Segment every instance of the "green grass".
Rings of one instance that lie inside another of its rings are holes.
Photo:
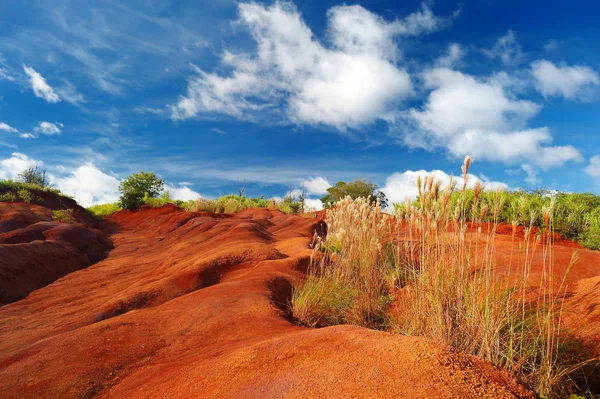
[[[287,199],[280,201],[275,201],[271,199],[267,199],[262,196],[256,197],[250,197],[231,194],[212,199],[200,198],[196,200],[187,201],[173,200],[167,192],[156,198],[151,198],[145,197],[143,201],[145,206],[156,207],[160,207],[169,204],[173,204],[184,210],[195,212],[230,213],[236,213],[249,208],[276,208],[285,213],[298,213],[301,205],[300,202]],[[103,217],[116,212],[122,209],[118,202],[114,203],[95,205],[87,208],[87,210],[97,217]]]
[[[236,213],[245,209],[254,208],[276,208],[285,213],[292,214],[298,213],[301,206],[300,202],[287,198],[281,201],[276,201],[272,199],[266,199],[264,196],[254,197],[241,196],[233,194],[229,194],[215,199],[209,199],[201,198],[195,201],[191,201],[183,207],[189,211],[200,212],[227,213]]]
[[[549,207],[552,201],[554,208],[553,225],[553,230],[563,236],[573,240],[590,249],[600,249],[600,196],[589,193],[552,193],[547,190],[525,191],[520,190],[502,192],[500,200],[502,204],[498,217],[498,223],[525,225],[540,228],[548,228],[543,218],[543,209]],[[490,191],[480,192],[477,206],[473,209],[474,189],[467,189],[463,197],[463,192],[454,192],[449,201],[451,207],[455,207],[461,202],[461,214],[464,209],[470,210],[460,215],[468,221],[473,221],[473,215],[477,215],[486,205],[490,210],[495,200],[495,193]],[[408,206],[418,204],[418,199],[412,203],[393,203],[396,210],[401,213],[405,212]],[[489,212],[482,221],[492,222],[492,216]]]
[[[42,187],[36,184],[18,182],[11,180],[2,180],[0,183],[0,202],[19,202],[43,204],[43,199],[38,194],[44,192],[53,194],[59,197],[72,199],[70,197],[64,194],[58,189],[50,187]]]

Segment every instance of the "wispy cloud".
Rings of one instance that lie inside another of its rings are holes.
[[[56,103],[60,101],[59,96],[55,93],[53,88],[48,84],[43,76],[31,67],[23,65],[23,69],[29,78],[32,89],[36,97],[42,98],[51,103]]]
[[[516,65],[522,62],[525,56],[521,49],[520,45],[517,41],[517,34],[512,30],[508,30],[506,34],[498,38],[493,48],[483,50],[485,55],[491,59],[500,59],[503,64],[510,66]]]
[[[4,132],[14,133],[18,132],[18,130],[3,122],[0,122],[0,131],[6,131]]]

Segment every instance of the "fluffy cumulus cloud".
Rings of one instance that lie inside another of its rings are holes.
[[[0,180],[10,179],[14,179],[23,171],[28,168],[42,165],[42,163],[33,159],[24,154],[15,152],[8,158],[0,160]]]
[[[34,128],[34,132],[43,134],[50,135],[60,134],[61,132],[60,127],[61,129],[64,125],[60,123],[54,123],[43,121],[44,122],[39,122],[38,126]]]
[[[335,6],[328,11],[327,43],[318,42],[292,3],[276,2],[270,8],[256,3],[243,3],[239,5],[239,23],[248,29],[257,45],[256,52],[251,54],[236,54],[226,51],[222,56],[222,63],[232,70],[227,77],[197,69],[197,75],[189,80],[187,94],[170,107],[174,121],[189,118],[205,113],[216,112],[244,119],[255,119],[269,115],[298,124],[324,125],[343,130],[382,119],[401,101],[414,93],[410,75],[397,64],[400,56],[396,43],[396,37],[431,32],[443,26],[446,22],[434,16],[427,6],[401,20],[388,21],[360,6]]]
[[[390,202],[396,202],[400,203],[409,200],[415,200],[418,194],[417,180],[420,175],[423,178],[429,175],[434,175],[436,180],[439,180],[442,184],[442,188],[446,186],[450,181],[451,177],[450,175],[440,170],[424,171],[426,170],[412,171],[408,170],[404,172],[397,172],[388,177],[386,180],[385,186],[381,188]],[[467,183],[468,187],[472,188],[476,182],[483,182],[485,190],[507,189],[508,187],[505,183],[492,181],[488,180],[485,176],[478,177],[474,175],[469,175]],[[453,177],[457,181],[458,187],[462,187],[464,180],[462,177]]]
[[[18,132],[18,130],[3,122],[0,122],[0,131],[6,131],[4,132],[14,133]]]
[[[518,64],[523,61],[524,55],[517,40],[516,33],[509,29],[506,34],[498,38],[493,48],[484,50],[484,54],[491,59],[500,59],[503,64],[509,66]]]
[[[313,199],[307,198],[305,201],[305,211],[309,212],[312,211],[319,211],[323,209],[323,203],[319,200],[321,199]]]
[[[586,66],[579,65],[573,66],[561,65],[563,66],[557,66],[546,60],[538,60],[531,64],[531,72],[535,80],[535,85],[538,91],[543,95],[547,97],[552,96],[563,96],[565,99],[587,101],[593,99],[598,87],[600,84],[600,78],[597,72]]]
[[[303,185],[307,193],[317,195],[323,195],[327,193],[327,189],[332,186],[331,185],[326,178],[318,176],[313,178],[303,181]]]
[[[184,184],[180,185],[175,185],[165,184],[165,191],[168,191],[170,196],[172,199],[186,201],[191,200],[195,200],[203,197],[198,192],[194,191]]]
[[[53,88],[48,84],[43,76],[31,67],[23,65],[23,69],[29,78],[32,89],[36,97],[42,98],[51,103],[56,103],[60,101],[60,97],[55,92]]]
[[[96,204],[116,202],[119,197],[118,187],[120,182],[116,177],[106,174],[99,169],[92,163],[88,163],[77,168],[65,177],[53,179],[52,183],[58,188],[65,193],[73,196],[80,205],[86,207]]]
[[[559,166],[568,161],[581,161],[582,157],[573,146],[550,146],[553,139],[547,127],[527,128],[527,122],[541,110],[539,105],[530,101],[516,99],[495,79],[480,79],[446,68],[435,68],[424,73],[425,87],[431,91],[425,104],[421,109],[410,109],[408,119],[414,126],[403,136],[406,145],[428,149],[446,148],[451,155],[459,158],[470,155],[477,159],[507,163],[530,162],[544,168]]]
[[[590,159],[590,163],[589,164],[585,169],[585,171],[589,176],[600,179],[600,155],[596,155]]]

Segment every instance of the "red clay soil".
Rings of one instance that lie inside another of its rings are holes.
[[[311,253],[309,246],[313,233],[324,228],[321,221],[283,214],[276,210],[246,210],[234,216],[184,212],[170,206],[134,212],[122,211],[110,217],[103,227],[113,235],[114,247],[107,258],[86,268],[71,273],[13,303],[0,307],[0,398],[193,398],[326,398],[330,397],[397,398],[490,398],[535,397],[506,372],[470,356],[455,353],[445,347],[426,340],[347,326],[310,329],[293,324],[284,310],[291,293],[291,281],[302,277]]]
[[[59,223],[52,220],[52,211],[44,206],[21,203],[0,203],[0,305],[16,301],[25,297],[31,292],[47,285],[61,277],[95,263],[104,258],[112,247],[112,241],[100,231],[77,222],[69,223]],[[73,216],[77,221],[77,212]]]

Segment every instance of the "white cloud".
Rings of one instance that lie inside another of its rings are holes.
[[[319,176],[306,180],[304,180],[302,184],[303,184],[308,194],[323,195],[327,193],[327,189],[332,186],[328,181],[328,180],[320,176]]]
[[[504,65],[517,65],[523,60],[524,56],[521,50],[521,46],[517,43],[516,34],[513,30],[508,30],[506,34],[498,38],[493,48],[484,50],[484,54],[490,58],[493,59],[499,58]]]
[[[103,172],[90,162],[77,168],[66,177],[53,179],[52,183],[63,192],[74,197],[81,206],[86,207],[96,204],[109,203],[118,201],[119,195],[118,189],[119,185],[119,180],[113,176],[107,174]]]
[[[35,139],[38,137],[33,134],[29,133],[22,133],[18,136],[25,139]]]
[[[312,199],[309,198],[305,199],[305,210],[306,212],[315,211],[319,211],[323,209],[323,203],[318,199]]]
[[[59,126],[61,127],[65,126],[59,123],[54,123],[43,121],[44,122],[39,122],[38,126],[34,128],[35,132],[44,134],[49,135],[60,134],[61,132]]]
[[[495,78],[484,80],[478,80],[471,76],[445,68],[437,68],[424,73],[425,87],[432,89],[427,101],[422,110],[410,109],[408,119],[414,123],[414,130],[404,135],[404,142],[409,146],[433,150],[437,148],[446,148],[450,154],[458,158],[470,155],[477,159],[507,163],[508,164],[529,161],[545,168],[561,165],[568,161],[581,161],[582,157],[573,146],[549,147],[553,139],[547,127],[535,128],[527,128],[527,121],[539,112],[540,106],[530,101],[514,99]]]
[[[531,72],[535,80],[535,85],[539,92],[546,97],[551,96],[562,96],[567,99],[585,101],[593,98],[597,88],[600,84],[600,77],[596,72],[589,67],[581,65],[571,66],[563,65],[558,67],[552,63],[546,60],[539,60],[531,63]]]
[[[404,172],[396,172],[387,178],[385,186],[381,188],[390,202],[390,203],[397,202],[401,203],[407,200],[415,200],[418,194],[417,179],[420,175],[422,179],[431,174],[435,175],[435,179],[441,181],[443,188],[450,182],[450,175],[440,170],[427,171],[423,170],[415,171],[408,170]],[[494,190],[498,189],[505,190],[509,188],[505,183],[488,180],[485,176],[478,177],[474,175],[469,174],[467,186],[471,189],[478,181],[483,183],[486,190]],[[464,182],[463,177],[453,177],[457,183],[457,187],[461,187]]]
[[[596,178],[600,178],[600,155],[596,155],[596,156],[591,157],[589,165],[583,170],[590,176]]]
[[[540,185],[542,181],[539,177],[539,173],[538,169],[534,166],[529,164],[524,164],[520,167],[526,174],[526,176],[525,181],[530,184],[533,185]]]
[[[465,52],[460,45],[456,43],[449,44],[449,46],[447,51],[445,55],[441,57],[436,61],[436,65],[443,67],[453,67],[459,64],[464,56]]]
[[[11,75],[10,76],[8,70],[4,68],[0,68],[0,80],[16,81],[15,80]]]
[[[32,167],[39,166],[43,163],[30,158],[25,154],[14,152],[10,158],[0,160],[0,180],[11,179],[15,179],[21,173],[26,169]]]
[[[60,97],[56,94],[51,86],[49,86],[44,77],[39,73],[32,68],[22,65],[25,72],[29,77],[32,88],[36,97],[42,98],[51,103],[56,103],[60,101]]]
[[[404,99],[413,93],[411,78],[407,72],[396,64],[399,52],[394,40],[398,36],[430,32],[443,26],[444,22],[433,15],[427,6],[403,19],[389,22],[359,6],[335,6],[328,11],[328,47],[316,40],[292,3],[276,2],[268,8],[256,3],[243,3],[239,5],[239,24],[248,28],[257,44],[256,54],[233,54],[226,51],[222,57],[223,63],[233,69],[231,75],[226,77],[197,70],[197,75],[189,80],[187,94],[170,107],[173,120],[187,119],[203,113],[217,112],[243,119],[255,119],[269,116],[286,119],[292,123],[331,126],[341,130],[352,128],[384,118]],[[285,110],[283,116],[278,108],[282,103]]]
[[[166,184],[164,190],[169,192],[171,198],[175,200],[183,200],[181,201],[195,200],[203,197],[199,193],[194,191],[187,186],[182,184],[178,186]]]
[[[9,133],[14,133],[18,132],[18,130],[14,128],[3,122],[0,122],[0,131],[11,132]]]

